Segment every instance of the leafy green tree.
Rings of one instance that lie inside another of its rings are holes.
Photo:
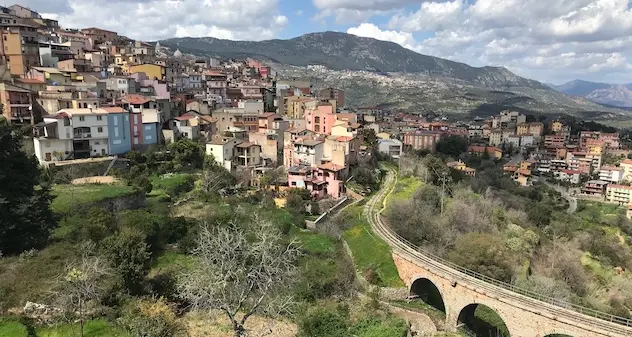
[[[455,135],[451,135],[446,137],[442,137],[436,144],[436,152],[443,154],[450,157],[456,158],[467,151],[468,147],[467,140],[463,137]]]
[[[372,129],[365,129],[363,133],[364,138],[364,142],[368,147],[372,149],[376,147],[378,140],[377,136],[374,130]]]
[[[183,138],[168,145],[168,149],[173,156],[173,162],[176,167],[183,166],[193,168],[202,168],[205,161],[205,150],[201,143],[191,140]]]
[[[121,278],[126,288],[133,294],[138,294],[141,290],[144,277],[149,269],[151,254],[145,241],[145,235],[139,231],[131,228],[123,228],[118,234],[106,238],[103,243],[103,248],[104,252],[114,269]]]
[[[4,254],[16,254],[32,248],[40,248],[44,246],[56,224],[53,214],[49,207],[52,199],[48,187],[40,185],[40,174],[36,157],[30,157],[21,151],[21,140],[11,132],[11,126],[4,120],[0,120],[0,251]]]
[[[538,201],[534,206],[529,208],[527,213],[528,219],[538,227],[543,228],[549,225],[551,219],[551,215],[553,211],[551,206]]]

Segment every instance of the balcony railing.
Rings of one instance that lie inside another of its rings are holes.
[[[87,139],[92,138],[92,137],[91,133],[74,133],[73,137],[77,139]]]

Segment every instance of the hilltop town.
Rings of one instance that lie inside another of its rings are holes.
[[[58,22],[18,4],[0,8],[0,135],[4,142],[0,180],[0,332],[37,330],[37,336],[67,335],[77,327],[93,331],[85,336],[246,336],[246,331],[265,330],[277,336],[399,336],[409,333],[442,336],[489,335],[509,336],[509,328],[492,304],[445,308],[451,290],[475,294],[480,284],[491,287],[488,298],[514,291],[552,305],[592,313],[594,319],[609,317],[605,330],[622,331],[631,325],[632,246],[632,154],[629,131],[560,114],[530,114],[512,109],[491,109],[478,116],[455,116],[443,111],[404,111],[387,104],[363,106],[364,99],[346,96],[345,91],[299,76],[299,70],[255,58],[233,59],[197,56],[153,42],[136,40],[96,27],[60,27]],[[417,91],[420,82],[392,78],[364,70],[360,77],[378,86],[401,85]],[[420,261],[430,261],[448,275],[461,275],[459,281],[417,277]],[[322,66],[309,66],[309,70],[355,81],[358,75],[333,72]],[[404,261],[412,249],[415,262]],[[444,86],[435,82],[425,93]],[[404,104],[415,98],[395,97]]]

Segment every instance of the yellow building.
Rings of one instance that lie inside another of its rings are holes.
[[[139,65],[130,65],[128,69],[130,74],[141,73],[145,73],[149,79],[156,79],[165,81],[167,76],[166,67],[161,65],[153,64],[141,64]]]
[[[525,135],[529,134],[529,124],[525,123],[517,126],[517,135]]]
[[[528,133],[535,136],[540,136],[543,134],[544,130],[544,124],[539,122],[536,122],[532,123],[528,123],[529,129]]]
[[[557,120],[553,122],[551,126],[551,131],[555,132],[559,132],[563,130],[562,129],[564,125],[561,121],[557,121]]]
[[[622,161],[621,160],[620,166],[623,170],[623,180],[626,181],[632,181],[632,160],[630,159],[626,159]]]
[[[632,199],[632,186],[619,185],[613,184],[608,184],[606,188],[606,201],[617,203],[623,205],[627,205],[631,203]]]
[[[593,145],[588,145],[587,148],[589,154],[600,155],[602,154],[603,150],[603,145],[599,144],[591,144]]]
[[[23,77],[31,66],[40,66],[39,46],[37,28],[31,25],[20,23],[21,19],[13,17],[7,20],[15,23],[6,24],[4,18],[0,27],[0,55],[6,62],[12,75]]]
[[[531,162],[525,161],[521,161],[520,164],[519,169],[522,170],[530,170],[531,168]]]

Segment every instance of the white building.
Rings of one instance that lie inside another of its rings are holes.
[[[514,149],[517,149],[520,145],[521,136],[515,135],[511,134],[513,135],[507,135],[502,142],[508,145],[512,145]]]
[[[232,164],[233,158],[235,154],[235,149],[237,145],[244,141],[240,140],[234,137],[217,137],[219,138],[214,138],[211,142],[206,144],[206,155],[212,155],[217,163],[223,166],[230,171],[232,168]]]
[[[579,184],[580,182],[581,172],[576,170],[560,169],[561,170],[554,171],[554,177],[556,180],[569,182],[572,184]]]
[[[533,135],[522,135],[520,141],[520,145],[524,147],[533,145],[534,143],[535,145],[535,139]]]
[[[606,166],[602,166],[599,172],[599,179],[608,182],[617,184],[623,180],[623,169],[619,167]]]
[[[499,130],[494,130],[490,132],[489,143],[490,146],[499,146],[502,142],[502,132]]]
[[[108,137],[107,111],[100,109],[66,109],[60,110],[56,115],[45,116],[44,121],[34,127],[34,140],[35,153],[40,163],[71,158],[84,158],[105,156],[109,154]]]
[[[390,156],[397,159],[401,156],[403,147],[402,142],[396,139],[378,139],[378,150],[379,152]]]

